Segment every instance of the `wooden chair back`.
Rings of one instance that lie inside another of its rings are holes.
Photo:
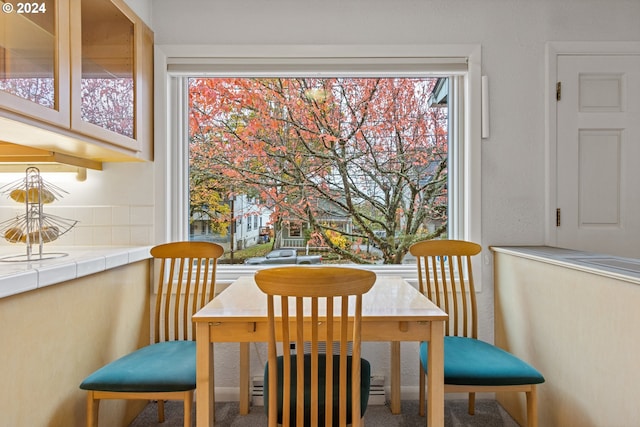
[[[318,426],[318,384],[320,380],[318,375],[319,343],[324,342],[323,348],[332,349],[334,341],[339,343],[339,399],[332,395],[334,381],[333,375],[325,375],[325,426],[333,426],[333,403],[347,401],[347,380],[348,342],[352,342],[351,372],[352,426],[360,426],[360,379],[361,347],[360,343],[362,300],[362,295],[371,289],[376,279],[375,272],[351,268],[325,266],[321,267],[293,266],[260,270],[254,275],[258,287],[267,294],[269,338],[268,360],[269,396],[269,427],[277,425],[277,357],[276,342],[281,340],[283,351],[283,408],[291,408],[291,391],[289,387],[292,375],[296,376],[296,426],[304,425],[305,400],[304,395],[304,355],[302,350],[305,342],[310,343],[311,376],[310,380],[311,400],[311,426]],[[291,372],[291,343],[299,350],[296,355],[296,372]],[[346,404],[341,404],[339,418],[341,426],[347,426]],[[294,425],[294,420],[289,420],[290,410],[283,410],[282,426]],[[334,358],[326,356],[326,373],[334,372]]]
[[[419,290],[449,315],[445,328],[445,334],[451,336],[461,336],[473,338],[477,338],[478,334],[477,304],[472,270],[471,257],[481,252],[481,246],[476,243],[458,240],[428,240],[416,243],[410,247],[410,253],[416,257],[417,261]]]
[[[151,248],[151,255],[159,262],[154,319],[154,342],[177,340],[195,340],[192,316],[215,297],[215,282],[217,263],[218,258],[223,254],[224,250],[220,245],[208,242],[185,242],[166,243]]]

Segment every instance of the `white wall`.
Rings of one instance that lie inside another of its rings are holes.
[[[151,0],[123,0],[148,26],[150,24],[151,18]]]
[[[436,44],[467,43],[482,44],[482,73],[489,76],[491,137],[482,141],[482,244],[485,248],[482,276],[483,290],[479,298],[481,313],[481,337],[493,340],[493,294],[490,245],[544,244],[545,158],[545,43],[549,41],[640,41],[640,0],[421,0],[327,0],[323,1],[301,0],[182,0],[154,0],[151,4],[151,22],[157,44],[250,45],[322,44],[326,45],[355,44]],[[413,371],[409,368],[405,376],[411,378]]]

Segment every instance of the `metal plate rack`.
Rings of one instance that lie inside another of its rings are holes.
[[[43,244],[56,240],[75,226],[78,221],[43,213],[43,205],[51,203],[63,197],[67,192],[52,184],[45,182],[41,177],[39,169],[35,167],[28,167],[25,173],[25,178],[15,181],[0,188],[0,194],[5,195],[19,203],[24,203],[25,213],[9,220],[0,223],[0,231],[6,240],[11,243],[26,245],[26,254],[1,257],[0,261],[6,262],[27,261],[55,258],[66,256],[66,253],[56,252],[44,253]]]

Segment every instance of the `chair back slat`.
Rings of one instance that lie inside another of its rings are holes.
[[[356,295],[355,300],[356,308],[354,313],[353,330],[353,335],[360,337],[361,333],[362,307],[362,295]],[[361,375],[361,364],[354,364],[352,368],[351,379],[352,384],[354,384],[357,391],[351,393],[353,394],[357,393],[357,400],[359,403],[360,397],[360,390],[359,383]],[[361,357],[361,346],[359,341],[358,345],[353,347],[352,352],[352,358],[359,361]],[[342,344],[341,350],[341,354],[346,354],[348,349],[346,340],[341,340]],[[344,371],[341,370],[341,375],[346,375],[346,362],[345,360]],[[344,411],[340,415],[346,417],[346,407],[344,407]],[[347,306],[347,302],[343,296],[343,306]],[[342,315],[346,317],[347,313],[346,312]],[[346,393],[346,388],[343,392]]]
[[[334,356],[330,354],[323,355],[325,366],[324,426],[334,425],[334,402],[343,402],[339,407],[339,425],[345,426],[348,418],[346,403],[348,398],[347,373],[351,368],[351,421],[353,426],[360,426],[360,360],[361,348],[360,344],[362,297],[375,283],[375,273],[363,270],[339,267],[295,267],[265,268],[256,273],[255,280],[261,290],[267,294],[269,337],[268,361],[269,389],[269,426],[277,425],[277,362],[276,339],[280,338],[282,342],[283,391],[282,396],[282,426],[290,425],[291,390],[289,386],[294,375],[296,382],[296,425],[319,426],[321,397],[319,393],[322,348],[331,349],[335,341],[339,342],[338,366],[339,378],[334,378]],[[309,389],[311,406],[308,410],[310,424],[305,423],[305,388]],[[310,383],[305,385],[305,363],[309,363],[311,373],[306,380]],[[339,381],[337,397],[333,395],[334,381]],[[292,373],[291,358],[295,356],[296,370]],[[291,342],[296,344],[296,356],[292,355]],[[306,358],[304,352],[305,342],[310,351]],[[347,352],[351,342],[351,359]]]
[[[471,257],[481,252],[481,246],[472,242],[457,240],[430,240],[416,243],[410,247],[410,253],[416,257],[417,261],[419,290],[449,315],[445,328],[445,335],[462,336],[477,338],[477,311],[475,291],[472,270]]]
[[[327,356],[325,359],[326,367],[325,372],[333,372],[333,357],[327,357],[334,352],[333,351],[330,354],[328,350],[333,348],[333,342],[335,341],[334,326],[334,298],[327,298],[326,303],[326,330],[325,346],[324,346]],[[333,383],[334,379],[333,375],[325,375],[325,401],[329,402],[325,407],[325,415],[326,425],[333,425],[333,407],[332,402],[334,401],[333,390]],[[343,353],[340,349],[340,355],[347,355]]]
[[[173,314],[170,316],[173,321],[173,331],[179,331],[181,321],[185,316],[181,316],[181,308],[185,305],[182,303],[188,301],[189,298],[188,294],[183,296],[183,284],[191,282],[191,271],[192,273],[191,263],[183,258],[179,259],[179,272],[175,281],[176,285],[176,290],[174,300]],[[181,339],[180,335],[176,334],[171,338],[176,339]],[[187,272],[185,278],[185,263]],[[182,322],[183,326],[186,323]],[[183,332],[187,330],[186,327]],[[170,301],[170,298],[166,300]]]
[[[215,278],[217,261],[224,251],[220,245],[208,242],[173,242],[156,246],[151,249],[151,254],[159,263],[154,320],[154,342],[177,340],[194,340],[192,316],[212,299],[215,295]]]

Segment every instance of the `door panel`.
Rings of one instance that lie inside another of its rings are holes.
[[[557,246],[640,258],[640,55],[559,55],[557,77],[561,84],[561,98],[557,104],[557,206],[560,210],[560,224],[557,228]]]

